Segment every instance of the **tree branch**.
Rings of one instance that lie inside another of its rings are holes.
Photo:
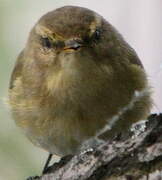
[[[143,131],[136,130],[133,134],[129,131],[129,137],[123,139],[106,142],[98,146],[93,150],[82,153],[73,157],[69,156],[62,158],[60,162],[56,163],[49,168],[46,174],[36,179],[41,180],[115,180],[135,180],[139,179],[144,180],[158,180],[162,178],[162,114],[158,115],[153,114],[149,118],[145,125],[145,130]]]

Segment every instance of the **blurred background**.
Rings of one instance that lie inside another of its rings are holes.
[[[101,1],[95,0],[34,0],[23,1],[21,0],[0,0],[0,80],[0,180],[21,180],[30,175],[39,175],[47,157],[48,153],[36,147],[29,142],[15,125],[10,115],[7,103],[8,84],[10,75],[17,56],[24,46],[31,28],[43,14],[49,11],[65,5],[75,5],[87,7],[96,11],[107,19],[110,23],[114,25],[125,38],[130,45],[134,48],[142,61],[147,72],[154,92],[153,96],[155,105],[151,112],[162,112],[162,95],[161,91],[162,87],[162,0],[125,0],[121,1],[117,0],[103,0]]]

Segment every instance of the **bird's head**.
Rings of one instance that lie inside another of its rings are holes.
[[[70,59],[70,58],[75,56],[79,59],[80,56],[90,59],[97,59],[97,58],[101,59],[102,54],[108,53],[107,49],[109,45],[111,49],[110,54],[113,50],[111,47],[115,44],[111,42],[113,38],[111,25],[106,22],[100,15],[88,9],[74,6],[66,6],[61,8],[60,8],[50,12],[41,17],[32,30],[30,34],[27,46],[27,52],[33,57],[43,63],[48,64],[55,63],[60,59],[64,59],[67,63],[66,59]],[[111,41],[108,43],[106,42]]]
[[[86,8],[71,6],[66,6],[50,12],[41,17],[32,30],[29,37],[24,53],[27,58],[31,60],[30,65],[39,78],[42,73],[46,78],[48,83],[49,89],[54,89],[54,86],[62,84],[70,84],[74,85],[76,82],[85,85],[86,83],[93,82],[95,83],[100,81],[104,82],[109,76],[110,80],[114,70],[118,68],[118,72],[124,66],[120,66],[121,63],[127,63],[130,59],[134,64],[135,54],[132,50],[115,29],[100,15]],[[33,61],[35,67],[33,69]],[[30,75],[30,67],[29,70],[29,77]]]

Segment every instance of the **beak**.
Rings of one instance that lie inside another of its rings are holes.
[[[80,40],[67,40],[65,43],[65,45],[64,50],[67,51],[75,51],[80,49],[83,45],[82,46],[82,41]]]

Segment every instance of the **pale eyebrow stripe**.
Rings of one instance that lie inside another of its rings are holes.
[[[94,21],[90,24],[90,28],[91,32],[90,30],[90,35],[91,35],[96,31],[97,27],[100,27],[101,25],[101,17],[100,16],[95,14],[95,16]]]
[[[56,40],[66,40],[60,35],[55,33],[44,26],[38,24],[37,26],[36,24],[35,31],[38,35],[39,35],[43,37],[49,37],[53,40],[55,41]]]
[[[52,35],[52,31],[51,31],[47,28],[43,26],[38,24],[37,26],[36,24],[35,31],[35,32],[43,37],[47,36],[48,35]]]

